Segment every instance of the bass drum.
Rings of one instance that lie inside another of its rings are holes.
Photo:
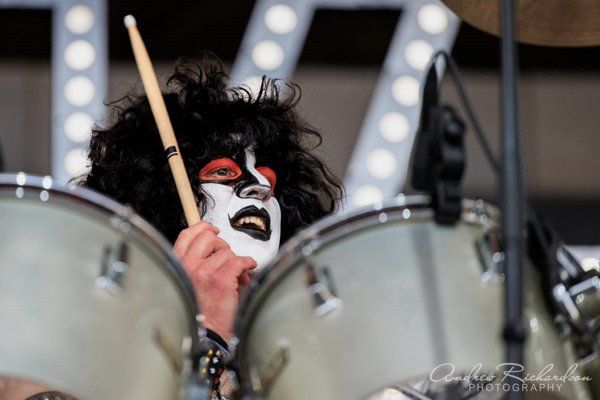
[[[426,198],[400,198],[349,215],[329,217],[300,233],[284,246],[275,262],[261,274],[246,296],[239,312],[236,329],[238,341],[236,360],[241,390],[247,398],[299,400],[418,399],[497,399],[506,391],[497,368],[504,360],[504,344],[500,336],[503,320],[502,253],[499,246],[496,210],[482,202],[465,201],[462,219],[454,226],[439,226],[434,220]],[[525,262],[525,313],[528,339],[526,345],[527,373],[537,373],[552,364],[552,375],[563,375],[574,361],[565,347],[568,343],[560,338],[542,299],[539,277],[530,262]],[[566,381],[560,387],[528,386],[533,398],[588,399],[588,389],[583,383]],[[468,383],[486,383],[477,381],[484,374],[497,376],[489,386],[469,387]],[[451,379],[471,374],[471,382]]]
[[[192,356],[198,350],[199,340],[196,318],[198,314],[193,289],[185,274],[172,255],[168,243],[148,224],[128,209],[103,196],[82,188],[69,189],[56,186],[50,177],[40,178],[20,173],[16,175],[0,174],[0,321],[0,398],[10,398],[8,393],[26,393],[28,387],[63,392],[82,400],[131,399],[158,400],[183,398],[192,372]]]

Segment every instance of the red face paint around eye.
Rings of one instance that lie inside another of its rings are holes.
[[[256,170],[268,180],[271,186],[271,189],[274,194],[276,182],[276,174],[271,168],[264,166],[260,167],[257,167]]]
[[[229,158],[220,158],[211,161],[200,170],[200,181],[229,181],[237,179],[241,176],[241,170],[235,161]]]

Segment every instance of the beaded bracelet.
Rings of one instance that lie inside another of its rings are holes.
[[[211,400],[221,400],[222,398],[220,392],[220,378],[224,371],[225,365],[224,354],[219,348],[220,341],[226,344],[219,336],[218,340],[205,342],[208,347],[200,358],[199,369],[201,382],[205,384],[210,390],[210,396]],[[216,335],[213,331],[210,336]]]

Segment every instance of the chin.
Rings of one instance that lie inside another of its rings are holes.
[[[237,252],[236,249],[232,247],[232,249],[236,255],[243,256],[247,256],[252,258],[257,262],[257,267],[254,271],[254,273],[261,270],[269,264],[275,257],[277,253],[276,251],[266,251],[262,249],[258,250],[245,248],[239,249]]]
[[[252,258],[257,262],[257,267],[254,271],[261,269],[268,265],[274,259],[277,254],[279,242],[278,235],[270,239],[276,239],[278,240],[263,241],[255,239],[242,232],[235,231],[222,232],[218,235],[230,245],[232,251],[239,256],[247,256]]]
[[[258,256],[254,259],[257,263],[257,267],[254,271],[254,273],[258,272],[258,271],[263,269],[271,263],[274,259],[276,255],[275,251],[273,254]]]

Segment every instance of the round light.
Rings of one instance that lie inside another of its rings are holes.
[[[366,159],[367,169],[375,178],[382,179],[386,179],[392,176],[396,172],[397,163],[395,155],[389,150],[382,148],[371,151]]]
[[[42,187],[45,189],[49,189],[51,188],[53,183],[53,179],[51,176],[47,175],[43,177],[42,182]]]
[[[596,258],[592,257],[586,257],[581,261],[581,265],[584,270],[587,271],[594,270],[592,269],[600,270],[600,260]]]
[[[404,106],[413,106],[419,103],[420,95],[420,86],[419,81],[415,78],[411,76],[401,76],[395,80],[392,86],[392,95],[395,100],[400,104]]]
[[[83,148],[76,148],[69,151],[66,156],[64,162],[65,169],[69,176],[73,177],[81,175],[85,173],[89,170],[88,162],[88,158],[86,154],[86,150]]]
[[[91,136],[91,129],[94,122],[90,115],[82,112],[75,112],[70,115],[66,118],[64,126],[65,132],[68,138],[73,141],[78,143],[82,143],[88,141]]]
[[[15,191],[15,194],[18,199],[23,198],[24,194],[24,189],[22,187],[18,187]]]
[[[408,64],[413,68],[417,70],[424,70],[428,65],[432,55],[434,51],[433,47],[427,42],[423,40],[413,40],[406,46],[405,51],[405,57]]]
[[[364,185],[366,186],[359,187],[352,196],[352,201],[353,205],[358,206],[362,206],[382,201],[384,196],[380,189],[374,186],[368,185]]]
[[[23,186],[26,182],[26,174],[23,172],[18,172],[16,176],[16,182],[19,186]]]
[[[284,62],[284,51],[280,45],[273,41],[262,41],[257,43],[252,52],[252,58],[256,66],[264,70],[273,70],[279,67]]]
[[[82,40],[77,40],[70,43],[65,49],[64,57],[66,62],[69,67],[75,70],[84,70],[90,67],[93,63],[95,59],[95,49],[88,41]]]
[[[279,34],[286,34],[294,30],[297,25],[297,16],[295,11],[290,6],[280,4],[272,6],[268,9],[265,15],[265,25],[273,32]]]
[[[65,24],[68,30],[75,34],[82,34],[86,33],[91,30],[94,25],[95,19],[94,13],[90,7],[82,5],[76,5],[67,12],[65,16]]]
[[[40,200],[44,202],[48,200],[49,198],[49,192],[45,190],[44,190],[40,192]]]
[[[262,83],[262,77],[260,76],[251,76],[244,80],[243,85],[247,87],[251,94],[255,96],[259,93]]]
[[[402,142],[408,135],[410,130],[410,125],[408,119],[403,114],[396,112],[388,112],[379,120],[379,131],[383,138],[391,142],[396,143]]]
[[[446,12],[440,6],[433,4],[426,4],[418,12],[417,17],[418,23],[424,31],[430,34],[439,34],[444,32],[448,25],[448,17]]]
[[[74,106],[82,107],[88,104],[93,100],[95,93],[95,87],[93,83],[89,78],[82,76],[77,76],[70,79],[65,85],[64,92],[67,101]]]

